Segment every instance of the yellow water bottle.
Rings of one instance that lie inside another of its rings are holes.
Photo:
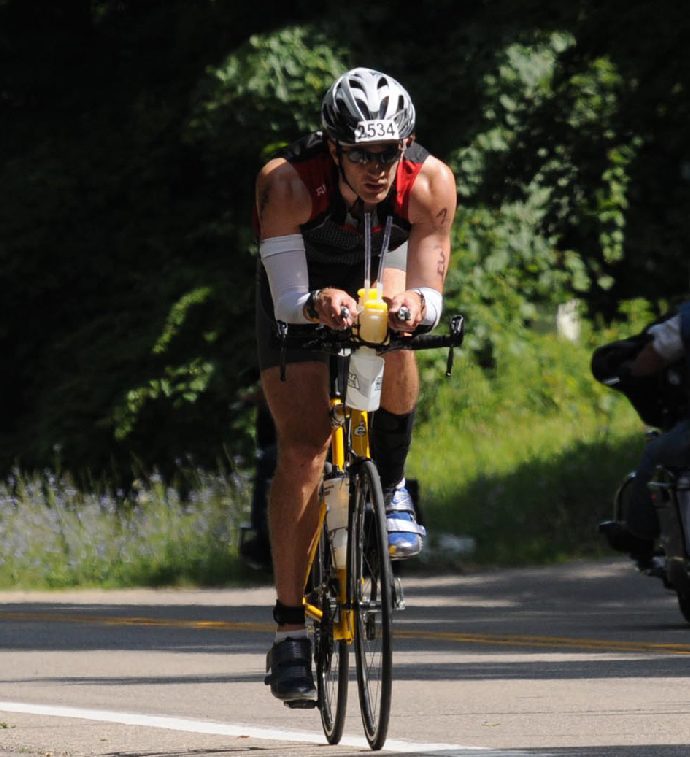
[[[381,344],[386,340],[388,332],[388,304],[383,300],[377,287],[373,288],[363,288],[358,290],[360,311],[358,318],[360,338],[367,342]]]

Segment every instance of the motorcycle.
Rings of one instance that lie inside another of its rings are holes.
[[[686,621],[690,624],[690,467],[681,470],[658,465],[655,476],[648,485],[659,522],[660,532],[653,554],[637,557],[636,561],[639,571],[645,575],[659,578],[666,589],[676,594],[680,611]],[[612,521],[604,521],[599,526],[599,530],[604,533],[614,525],[624,523],[630,495],[635,476],[634,472],[625,476],[614,497]]]
[[[644,377],[632,377],[625,369],[650,338],[646,329],[640,334],[605,345],[595,350],[592,356],[591,370],[595,379],[610,388],[623,394],[633,406],[644,424],[653,429],[647,435],[649,440],[670,429],[688,413],[687,368],[684,360],[670,366],[657,375]],[[655,474],[648,486],[658,519],[660,533],[651,552],[643,549],[639,555],[633,550],[628,550],[642,573],[660,579],[665,587],[676,594],[680,610],[686,621],[690,624],[690,459],[686,467],[676,468],[657,466]],[[599,531],[607,536],[610,544],[616,549],[622,548],[615,545],[616,529],[624,527],[635,480],[635,472],[627,474],[615,493],[613,507],[613,519],[599,523]]]

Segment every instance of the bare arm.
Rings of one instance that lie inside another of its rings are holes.
[[[265,239],[273,237],[300,233],[300,225],[309,218],[311,207],[311,200],[306,188],[297,174],[285,159],[279,158],[268,162],[259,173],[256,184],[256,201],[260,230],[260,239]]]
[[[261,254],[268,277],[277,316],[290,322],[300,322],[311,320],[307,312],[308,274],[304,245],[300,226],[308,220],[311,212],[311,198],[300,177],[288,162],[280,158],[268,162],[259,174],[256,184],[256,204],[260,230]],[[344,291],[334,288],[322,289],[313,302],[319,321],[333,328],[344,328],[351,326],[356,313],[356,302]],[[341,318],[341,309],[346,306],[351,314],[349,318]]]
[[[394,315],[402,304],[412,311],[412,324],[417,325],[424,316],[422,300],[414,290],[418,288],[426,288],[442,293],[451,255],[450,233],[457,205],[457,192],[454,177],[449,167],[437,159],[430,156],[425,163],[415,183],[410,199],[409,216],[412,227],[408,243],[406,290],[392,298],[391,309]],[[394,318],[391,325],[396,325]]]

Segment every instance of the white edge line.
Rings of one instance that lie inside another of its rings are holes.
[[[73,718],[86,720],[156,728],[195,733],[253,738],[265,740],[324,744],[325,740],[323,735],[304,731],[287,731],[246,725],[230,724],[173,717],[89,709],[75,707],[31,704],[0,701],[0,711],[21,714],[29,714],[53,717]],[[456,744],[434,743],[420,743],[398,740],[387,740],[383,750],[409,753],[457,751],[461,750],[486,751],[485,747],[469,747]],[[341,745],[358,748],[368,746],[366,740],[360,737],[346,737],[341,740]]]

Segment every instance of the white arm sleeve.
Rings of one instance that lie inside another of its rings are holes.
[[[653,346],[655,351],[667,362],[673,362],[679,359],[685,354],[685,350],[680,331],[680,316],[678,315],[658,324],[652,326],[647,330],[653,337]]]
[[[303,308],[309,294],[308,273],[304,241],[300,233],[291,235],[272,237],[261,241],[259,249],[261,259],[267,274],[274,306],[275,318],[288,323],[310,323],[303,313]]]

